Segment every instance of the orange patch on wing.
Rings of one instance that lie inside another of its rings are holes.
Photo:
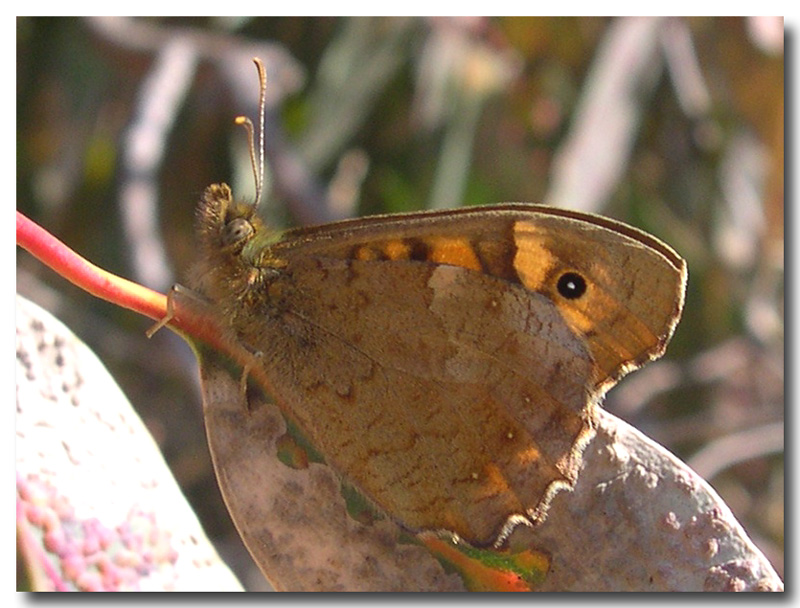
[[[463,237],[432,237],[427,241],[430,248],[429,259],[434,262],[452,265],[478,271],[482,270],[482,265],[476,253],[474,248],[468,239]]]
[[[386,243],[384,250],[388,258],[392,260],[407,260],[410,256],[410,248],[408,244],[401,240],[391,240]]]
[[[380,257],[377,251],[371,247],[367,246],[359,246],[353,255],[353,259],[364,261],[373,261],[379,259]]]

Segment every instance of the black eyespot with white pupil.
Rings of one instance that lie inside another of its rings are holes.
[[[567,299],[571,300],[579,298],[586,292],[587,287],[586,280],[580,275],[574,272],[565,272],[559,279],[557,283],[557,288],[560,295]]]
[[[236,218],[225,225],[221,234],[223,246],[229,246],[244,242],[253,234],[254,229],[251,223],[245,219],[241,218]]]

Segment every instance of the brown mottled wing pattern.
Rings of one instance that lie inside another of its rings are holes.
[[[679,258],[659,242],[613,222],[534,206],[510,206],[366,219],[289,232],[278,242],[266,246],[257,237],[242,251],[244,288],[221,297],[223,308],[231,310],[246,297],[250,314],[232,319],[241,341],[261,352],[272,395],[334,467],[388,514],[411,530],[447,530],[478,546],[492,545],[508,531],[509,521],[538,518],[555,488],[575,483],[581,446],[591,426],[592,408],[617,377],[662,352],[681,308],[685,271]],[[569,301],[558,293],[558,277],[565,271],[580,272],[587,282],[585,297]],[[602,265],[608,256],[617,256],[619,264]],[[642,292],[669,302],[655,304]]]

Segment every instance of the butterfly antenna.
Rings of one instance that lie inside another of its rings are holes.
[[[257,160],[254,136],[254,128],[251,120],[244,116],[238,116],[235,120],[236,124],[244,126],[248,134],[248,141],[252,168],[254,176],[256,191],[255,203],[254,206],[258,206],[261,199],[263,188],[265,165],[265,149],[264,136],[265,116],[266,94],[266,81],[267,83],[266,71],[262,61],[258,58],[252,59],[257,67],[260,85],[259,110],[259,129],[258,158]]]

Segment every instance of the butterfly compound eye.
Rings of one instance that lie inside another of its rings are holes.
[[[241,218],[236,218],[225,225],[221,235],[223,246],[227,247],[229,246],[243,244],[253,235],[254,229],[251,223],[245,219]]]
[[[559,279],[557,283],[557,288],[560,295],[567,299],[571,300],[579,298],[586,292],[587,286],[585,279],[580,275],[574,272],[565,272]]]

